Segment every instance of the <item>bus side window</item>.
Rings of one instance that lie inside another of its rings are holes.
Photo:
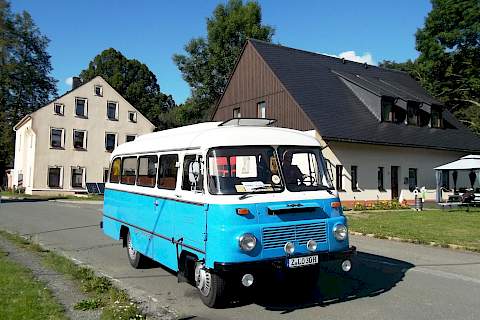
[[[182,190],[195,191],[203,191],[203,181],[202,160],[202,156],[198,156],[198,162],[197,159],[197,155],[186,155],[184,158],[182,184]],[[200,166],[200,174],[198,177],[195,183],[195,179],[193,167],[196,160]]]
[[[176,188],[177,174],[178,170],[177,166],[178,160],[178,155],[174,154],[168,155],[162,155],[160,156],[158,176],[158,188],[163,189],[173,190]]]
[[[147,187],[154,187],[157,173],[158,157],[155,155],[150,155],[146,156],[140,156],[138,159],[138,168],[137,185]]]
[[[122,159],[121,174],[121,183],[123,184],[134,185],[135,183],[136,176],[137,162],[137,157],[126,157]]]
[[[115,158],[112,163],[110,171],[110,177],[109,182],[112,183],[118,183],[120,179],[120,169],[121,159],[119,158]]]

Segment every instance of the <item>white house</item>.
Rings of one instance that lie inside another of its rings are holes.
[[[466,155],[480,153],[480,138],[465,127],[438,101],[432,97],[407,73],[378,67],[255,40],[249,40],[246,44],[212,117],[215,122],[237,117],[248,118],[268,118],[277,120],[276,125],[308,132],[316,137],[324,147],[323,153],[328,162],[331,176],[344,204],[350,205],[357,201],[367,202],[396,199],[410,201],[414,199],[413,188],[425,186],[427,200],[435,200],[436,182],[434,168]],[[453,172],[444,171],[442,175],[442,185],[449,190],[453,188]],[[458,186],[469,186],[468,179],[459,176]]]
[[[133,140],[140,135],[152,132],[155,126],[116,91],[102,78],[98,76],[88,82],[81,85],[79,78],[75,78],[72,90],[25,117],[14,127],[16,134],[15,157],[13,175],[13,185],[17,188],[25,188],[26,194],[72,194],[86,191],[86,182],[104,182],[107,174],[111,152],[118,145]]]

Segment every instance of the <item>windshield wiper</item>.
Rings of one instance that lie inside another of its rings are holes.
[[[241,200],[245,199],[254,195],[251,193],[246,193],[244,194],[243,194],[237,199]]]

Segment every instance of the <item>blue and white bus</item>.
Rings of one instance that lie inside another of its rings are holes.
[[[120,145],[112,153],[109,177],[105,192],[102,226],[105,234],[117,240],[123,240],[131,265],[138,269],[150,258],[178,273],[180,279],[189,279],[198,289],[201,299],[207,306],[216,307],[226,303],[225,287],[234,282],[249,288],[262,273],[270,268],[282,269],[286,272],[303,272],[317,269],[324,260],[337,260],[344,272],[351,269],[350,257],[355,253],[355,247],[350,247],[346,221],[337,193],[333,188],[318,141],[314,137],[299,131],[268,126],[273,121],[265,119],[233,119],[222,123],[208,122],[144,135],[131,142]]]

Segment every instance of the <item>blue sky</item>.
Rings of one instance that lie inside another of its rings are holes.
[[[179,104],[191,94],[189,87],[172,61],[172,54],[183,52],[183,47],[191,38],[206,35],[205,21],[217,4],[225,1],[201,0],[149,1],[145,0],[125,1],[116,0],[104,1],[85,0],[79,1],[46,0],[42,1],[12,0],[13,12],[27,10],[45,35],[51,40],[48,50],[52,57],[53,75],[58,81],[58,90],[60,94],[69,89],[66,79],[79,73],[96,54],[109,47],[116,48],[129,58],[135,58],[146,64],[156,75],[162,91],[172,95]],[[313,0],[295,1],[282,1],[266,0],[259,1],[262,7],[263,23],[273,26],[276,30],[274,42],[288,46],[316,52],[343,56],[347,58],[376,63],[385,59],[400,61],[417,58],[414,33],[422,24],[431,7],[429,0],[423,0],[317,1]]]

